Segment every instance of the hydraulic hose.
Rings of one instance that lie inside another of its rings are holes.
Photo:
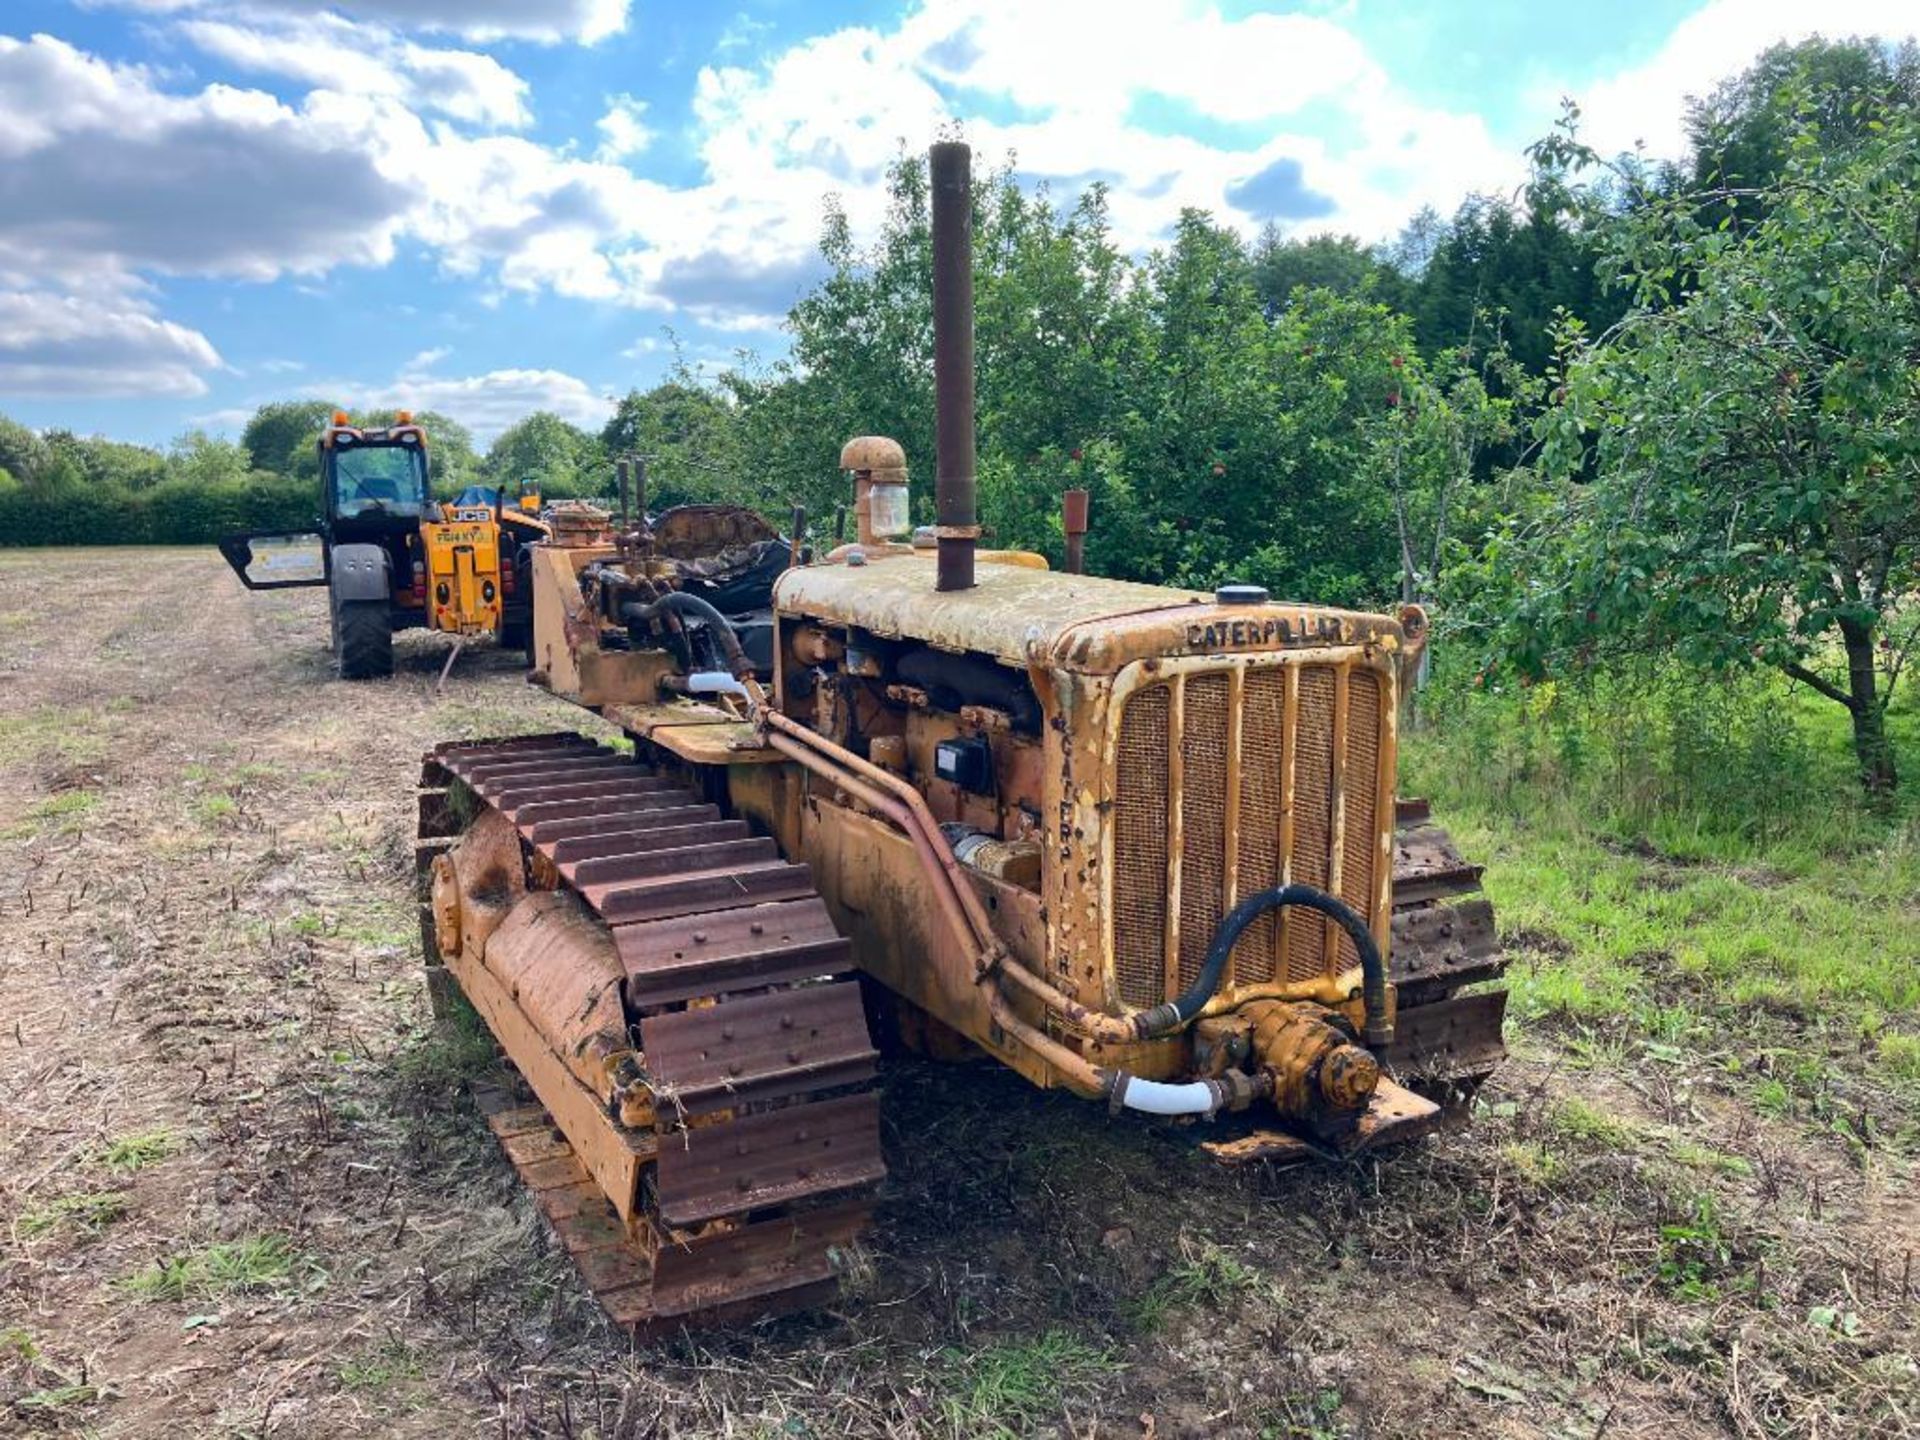
[[[1393,1026],[1387,1012],[1387,978],[1384,958],[1362,918],[1339,898],[1309,885],[1292,884],[1257,893],[1240,902],[1218,927],[1197,978],[1178,998],[1133,1017],[1141,1039],[1165,1034],[1193,1020],[1218,990],[1235,945],[1251,923],[1268,910],[1290,905],[1312,909],[1335,920],[1353,941],[1362,964],[1366,1043],[1376,1050],[1392,1042]]]
[[[744,680],[753,674],[753,666],[740,645],[730,623],[720,611],[704,599],[682,591],[669,591],[652,602],[631,602],[620,607],[620,616],[627,622],[650,623],[669,611],[707,621],[735,677]]]

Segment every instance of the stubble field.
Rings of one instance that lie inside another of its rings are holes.
[[[1461,827],[1493,852],[1487,885],[1512,926],[1528,1016],[1468,1130],[1349,1168],[1223,1171],[1194,1149],[1192,1132],[1147,1129],[985,1068],[893,1062],[884,1073],[889,1179],[874,1230],[828,1312],[636,1350],[603,1323],[501,1161],[462,1088],[488,1059],[476,1036],[433,1031],[420,974],[412,891],[412,788],[421,751],[439,740],[580,724],[491,649],[467,653],[436,697],[441,642],[403,639],[392,682],[349,686],[330,677],[320,593],[245,594],[210,551],[0,551],[0,1433],[124,1436],[801,1436],[884,1435],[1753,1437],[1919,1435],[1920,1058],[1795,1002],[1748,1001],[1654,948],[1611,962],[1662,1004],[1573,1004],[1556,989],[1595,945],[1594,885],[1682,897],[1709,880],[1812,927],[1837,923],[1767,874],[1677,874],[1657,857],[1615,856],[1589,876],[1580,856],[1523,853],[1503,831]],[[1860,941],[1904,981],[1879,1028],[1910,1038],[1919,913],[1912,895],[1862,899]]]

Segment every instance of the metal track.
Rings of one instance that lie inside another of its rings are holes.
[[[1397,1072],[1426,1088],[1439,1088],[1457,1099],[1487,1077],[1505,1056],[1502,1028],[1507,996],[1505,989],[1485,989],[1462,995],[1463,987],[1502,976],[1508,964],[1496,932],[1492,908],[1480,886],[1482,867],[1465,862],[1447,832],[1432,824],[1425,800],[1401,800],[1396,813],[1390,970],[1397,992],[1394,1042],[1385,1057]]]
[[[447,957],[446,970],[481,1011],[540,1102],[528,1107],[496,1092],[479,1096],[490,1125],[593,1293],[616,1322],[643,1334],[693,1323],[733,1322],[819,1304],[833,1293],[838,1258],[864,1226],[883,1175],[873,1051],[848,943],[837,931],[807,872],[681,783],[573,734],[442,745],[424,757],[420,810],[422,870],[489,809],[512,822],[533,888],[571,892],[605,928],[623,971],[622,1007],[653,1100],[649,1108],[615,1105],[580,1086],[498,979],[472,958]],[[430,966],[436,958],[430,917],[424,919]]]

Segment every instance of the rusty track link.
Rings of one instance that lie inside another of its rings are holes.
[[[422,872],[488,811],[511,822],[533,890],[561,890],[586,907],[617,955],[627,1036],[635,1042],[651,1106],[595,1095],[577,1081],[484,960],[447,956],[445,968],[486,1018],[540,1103],[526,1106],[497,1091],[477,1096],[491,1127],[592,1292],[615,1321],[642,1335],[699,1323],[731,1323],[820,1304],[834,1292],[837,1259],[865,1225],[883,1170],[872,1046],[850,954],[807,873],[685,785],[574,734],[440,745],[424,758],[420,807]],[[437,951],[429,906],[422,919],[432,984]]]
[[[1387,1058],[1403,1074],[1459,1097],[1470,1093],[1505,1057],[1502,1029],[1507,993],[1503,988],[1460,994],[1464,987],[1503,976],[1507,962],[1496,931],[1492,907],[1480,887],[1482,867],[1464,861],[1446,831],[1432,824],[1427,801],[1414,799],[1397,803],[1394,855],[1391,974],[1398,992],[1395,1042]]]

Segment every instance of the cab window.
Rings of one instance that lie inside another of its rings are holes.
[[[336,445],[333,454],[333,507],[338,519],[386,514],[416,518],[424,513],[427,500],[424,453],[419,445],[366,445],[347,443]]]

